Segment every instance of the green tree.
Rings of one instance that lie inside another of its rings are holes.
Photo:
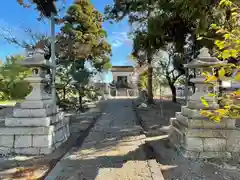
[[[240,50],[240,28],[239,24],[240,20],[239,14],[240,8],[239,4],[229,0],[220,0],[218,8],[223,11],[223,20],[220,24],[214,23],[210,26],[211,31],[213,28],[219,36],[220,34],[220,38],[212,39],[215,44],[215,52],[219,58],[224,60],[235,59],[235,63],[229,63],[224,65],[216,66],[212,67],[218,70],[216,74],[215,72],[209,73],[205,72],[204,74],[206,77],[206,82],[212,82],[214,87],[215,83],[211,81],[216,80],[220,81],[227,79],[227,74],[230,74],[234,76],[231,80],[239,82],[240,80],[239,64]],[[220,108],[216,110],[202,110],[201,113],[202,115],[207,117],[212,120],[217,122],[221,121],[222,118],[226,117],[235,118],[239,118],[240,116],[239,110],[240,108],[239,102],[236,102],[236,100],[240,95],[240,91],[238,90],[228,94],[224,95],[220,93],[210,94],[208,95],[217,97],[220,102]],[[208,103],[202,98],[202,103],[208,108]],[[236,71],[235,75],[232,71]]]
[[[200,47],[200,43],[212,48],[213,44],[210,40],[195,41],[199,32],[205,32],[208,27],[213,21],[213,20],[220,19],[221,16],[216,14],[215,8],[217,1],[200,1],[194,2],[190,0],[179,0],[175,1],[163,0],[144,0],[132,1],[118,0],[112,5],[106,6],[105,11],[106,19],[117,21],[119,21],[126,17],[128,17],[130,24],[133,25],[133,34],[134,38],[133,53],[134,56],[138,56],[139,51],[143,51],[146,55],[144,59],[140,59],[139,63],[146,63],[149,67],[149,91],[151,91],[152,77],[152,69],[151,65],[152,57],[155,51],[169,43],[174,43],[177,52],[184,55],[184,46],[186,43],[186,38],[190,35],[195,47],[195,53]],[[212,34],[211,30],[208,34]]]
[[[149,20],[152,16],[151,12],[153,12],[155,8],[154,6],[157,0],[153,0],[127,1],[123,1],[117,0],[113,6],[109,6],[109,5],[105,7],[105,11],[106,19],[118,21],[123,19],[127,15],[129,19],[129,23],[135,28],[132,33],[134,37],[133,50],[133,54],[137,59],[141,58],[139,56],[140,53],[145,53],[144,61],[142,58],[140,62],[147,64],[148,66],[148,103],[153,103],[153,90],[152,75],[153,71],[152,64],[152,56],[156,48],[154,45],[159,45],[163,42],[157,39],[152,37],[152,36],[149,32]]]
[[[19,62],[24,59],[23,58],[22,56],[10,56],[12,57],[7,57],[6,60],[0,68],[0,85],[1,99],[9,100],[14,99],[22,99],[26,96],[29,91],[29,86],[27,82],[23,80],[29,73],[28,69],[20,65],[19,66]]]
[[[82,110],[83,110],[83,98],[86,94],[87,91],[88,93],[88,85],[91,74],[86,68],[82,68],[76,64],[75,66],[74,64],[74,72],[73,70],[72,74],[74,81],[74,86],[78,94],[79,109]]]
[[[103,21],[102,16],[93,6],[89,0],[77,0],[68,8],[66,15],[62,18],[60,18],[63,26],[56,37],[57,76],[56,78],[57,82],[56,83],[58,90],[62,99],[66,99],[70,94],[74,96],[76,90],[81,97],[87,88],[86,84],[92,73],[86,70],[84,66],[86,61],[89,61],[94,68],[98,71],[107,71],[111,66],[110,60],[111,52],[111,46],[107,43],[106,38],[107,35],[102,26]],[[23,1],[18,1],[21,6],[28,7],[34,5],[40,13],[41,17],[50,17],[43,10],[41,1],[30,1],[27,3]],[[35,49],[36,42],[30,44],[29,42],[22,42],[13,37],[9,36],[4,38],[9,41],[7,42],[13,43],[25,48]],[[49,59],[51,55],[50,43],[47,37],[42,37],[41,40],[45,41],[46,47],[46,58]],[[31,39],[39,39],[39,36],[35,36],[35,32],[30,31]],[[54,2],[51,0],[45,2],[44,6],[48,8],[48,3]],[[81,93],[76,88],[81,88]],[[82,91],[82,87],[86,87],[84,91]]]
[[[73,61],[84,61],[89,60],[100,72],[104,68],[112,67],[110,65],[111,45],[107,43],[106,39],[107,35],[102,27],[103,19],[101,13],[96,10],[89,0],[79,0],[72,4],[68,9],[66,14],[64,18],[65,21],[60,33],[59,38],[60,49],[61,49],[63,55],[62,59]],[[84,52],[87,48],[89,51]],[[84,65],[84,63],[81,64]]]
[[[60,101],[64,101],[62,102],[65,103],[67,99],[67,95],[71,93],[71,84],[73,80],[71,73],[72,69],[71,64],[58,64],[56,71],[56,85],[57,91],[60,97]]]
[[[179,78],[183,75],[184,75],[185,71],[179,68],[176,68],[180,65],[178,64],[184,64],[185,62],[181,61],[184,59],[182,58],[181,58],[179,54],[176,53],[175,48],[173,45],[169,44],[165,49],[166,50],[159,50],[155,55],[153,60],[154,68],[154,75],[158,80],[165,79],[167,82],[169,87],[170,87],[172,94],[172,101],[175,102],[176,102],[176,89],[175,84]]]
[[[92,73],[85,68],[85,64],[87,61],[98,71],[108,70],[111,66],[110,62],[111,50],[111,46],[107,43],[106,39],[107,33],[103,30],[102,25],[103,21],[101,13],[96,10],[93,6],[89,0],[80,0],[72,4],[68,9],[66,14],[64,18],[65,21],[61,30],[57,37],[57,46],[60,52],[58,58],[60,64],[67,64],[70,80],[74,85],[76,92],[77,90],[80,107],[82,110],[82,99],[84,95],[87,90],[87,86],[90,77]]]

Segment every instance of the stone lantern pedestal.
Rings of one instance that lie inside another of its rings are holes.
[[[48,69],[52,67],[49,61],[44,59],[44,52],[40,49],[36,49],[32,56],[26,58],[21,64],[32,69],[32,74],[25,79],[29,82],[32,87],[30,94],[26,97],[24,102],[20,103],[20,106],[14,108],[12,117],[6,117],[4,124],[0,128],[0,150],[6,153],[27,154],[35,155],[44,154],[48,154],[52,152],[68,139],[69,135],[69,119],[65,117],[64,112],[59,112],[56,106],[56,103],[52,101],[52,97],[45,91],[45,87],[47,82],[46,73]]]
[[[221,63],[218,59],[210,56],[207,48],[203,48],[200,50],[200,54],[197,59],[194,60],[185,66],[188,68],[195,68],[198,72],[196,78],[192,79],[192,81],[196,86],[196,92],[190,98],[186,106],[181,106],[181,112],[176,112],[176,116],[170,119],[171,126],[169,134],[169,139],[172,144],[186,157],[191,158],[231,158],[234,153],[240,153],[240,131],[235,126],[235,119],[223,119],[220,123],[216,123],[211,120],[200,115],[200,110],[205,109],[209,110],[218,108],[217,100],[213,97],[209,97],[208,94],[211,89],[209,84],[205,83],[203,78],[200,72],[210,70],[210,66]],[[205,98],[209,105],[207,108],[203,105],[200,99],[201,97]]]

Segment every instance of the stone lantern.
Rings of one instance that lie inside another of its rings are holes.
[[[46,76],[47,71],[52,67],[51,63],[48,60],[44,59],[44,51],[40,49],[36,49],[33,54],[29,56],[21,62],[22,65],[30,68],[32,72],[32,74],[24,80],[29,82],[32,87],[30,94],[26,96],[25,100],[13,109],[13,117],[5,117],[5,126],[0,128],[1,133],[0,136],[4,136],[8,141],[0,143],[0,150],[2,150],[1,146],[5,147],[4,151],[12,152],[18,154],[32,154],[30,155],[48,154],[52,152],[64,142],[68,139],[69,135],[69,119],[65,116],[64,112],[59,112],[56,108],[55,102],[52,101],[52,97],[45,90],[45,86],[48,80]]]
[[[211,75],[213,68],[211,67],[218,64],[222,64],[225,62],[220,61],[215,57],[211,57],[207,48],[202,48],[198,57],[189,63],[184,65],[186,68],[195,69],[196,71],[196,77],[190,80],[191,82],[195,84],[196,90],[194,94],[189,98],[187,106],[190,108],[202,109],[206,108],[205,107],[202,103],[200,98],[203,97],[208,102],[209,106],[209,107],[214,109],[219,107],[219,106],[215,97],[211,97],[207,95],[215,90],[211,87],[211,83],[217,83],[215,82],[205,82],[205,77],[201,74],[205,71],[210,73]]]
[[[36,49],[33,54],[33,55],[28,56],[25,60],[21,62],[21,66],[22,65],[31,69],[32,74],[28,77],[25,80],[29,82],[32,88],[32,89],[29,95],[25,97],[25,101],[21,104],[21,108],[53,108],[55,104],[51,100],[51,96],[45,91],[45,87],[49,79],[46,77],[48,69],[53,68],[50,62],[49,61],[44,59],[44,51],[41,49]],[[55,113],[57,109],[51,109],[51,112],[48,113]]]
[[[209,84],[204,82],[205,80],[203,76],[201,75],[202,71],[212,71],[211,66],[216,64],[223,63],[216,58],[210,56],[207,48],[201,48],[199,57],[185,66],[185,67],[190,68],[195,68],[198,72],[196,78],[191,80],[196,86],[196,91],[190,98],[186,106],[181,106],[181,112],[176,112],[175,117],[170,119],[170,123],[169,140],[185,157],[192,158],[231,158],[234,154],[240,152],[240,131],[236,128],[235,123],[235,119],[224,118],[220,123],[216,123],[200,114],[201,109],[212,110],[219,107],[215,98],[211,97],[208,97],[209,89]],[[210,107],[205,107],[199,98],[204,97],[208,103]]]

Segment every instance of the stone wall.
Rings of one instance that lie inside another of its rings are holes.
[[[197,110],[190,109],[184,106],[183,105],[181,112],[177,112],[175,118],[170,118],[171,127],[171,131],[169,135],[170,141],[182,152],[185,157],[200,158],[229,158],[233,157],[235,153],[240,153],[240,129],[235,126],[235,119],[223,119],[220,123],[216,123],[208,119],[201,116]]]
[[[68,139],[70,134],[69,129],[69,118],[65,116],[64,120],[59,121],[49,126],[37,126],[33,127],[21,126],[15,127],[17,126],[6,126],[2,123],[0,126],[0,151],[6,154],[16,153],[17,154],[37,155],[42,154],[48,154],[52,152]]]

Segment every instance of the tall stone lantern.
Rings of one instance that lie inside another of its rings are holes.
[[[196,86],[196,91],[190,98],[186,106],[181,106],[181,112],[176,112],[175,118],[170,118],[171,128],[170,127],[169,138],[170,142],[186,157],[191,158],[231,158],[235,152],[240,153],[240,131],[236,128],[235,123],[235,119],[231,119],[227,118],[223,119],[220,123],[216,123],[206,117],[203,117],[200,113],[201,109],[212,110],[218,108],[219,106],[216,99],[213,97],[209,97],[208,95],[210,88],[210,84],[206,83],[205,79],[202,75],[202,71],[212,71],[211,66],[216,64],[225,63],[220,61],[216,57],[211,57],[209,53],[207,48],[201,48],[198,58],[184,66],[190,68],[195,68],[197,71],[197,77],[191,80]],[[205,98],[209,105],[209,107],[205,107],[200,100],[201,96]]]
[[[31,92],[26,96],[25,100],[13,109],[13,117],[5,117],[5,126],[0,128],[1,133],[0,136],[4,136],[8,141],[0,143],[0,151],[2,146],[6,148],[8,152],[12,152],[18,154],[32,154],[30,155],[48,154],[53,151],[68,139],[69,135],[69,119],[65,116],[64,112],[61,112],[56,109],[56,102],[53,102],[50,94],[45,91],[45,86],[48,80],[46,77],[47,70],[50,68],[53,68],[50,62],[44,58],[44,51],[41,49],[36,49],[31,56],[29,56],[21,62],[22,65],[27,67],[31,69],[32,73],[28,78],[24,79],[29,82],[32,87]]]
[[[45,90],[45,86],[46,86],[49,79],[46,77],[48,69],[49,69],[53,68],[52,64],[47,60],[45,60],[44,55],[44,51],[41,49],[36,49],[33,54],[32,56],[28,56],[25,60],[21,62],[21,65],[30,68],[32,73],[29,77],[25,78],[25,80],[29,82],[32,88],[32,89],[29,95],[25,97],[25,101],[21,104],[21,108],[33,108],[31,109],[40,108],[47,108],[50,114],[51,113],[56,113],[56,109],[52,109],[57,107],[53,104],[57,102],[52,102],[51,99],[52,98],[50,94],[48,94]]]
[[[196,77],[190,80],[191,82],[195,84],[196,90],[194,94],[189,98],[187,105],[187,107],[192,108],[200,109],[204,109],[205,107],[202,103],[200,98],[203,97],[208,102],[209,106],[209,107],[214,109],[219,107],[218,102],[217,104],[216,98],[208,95],[210,93],[215,90],[211,87],[211,83],[217,83],[215,82],[205,82],[205,78],[202,74],[205,70],[205,72],[209,72],[211,74],[213,69],[212,66],[223,63],[225,62],[220,61],[215,57],[211,57],[208,49],[204,47],[200,51],[200,53],[198,57],[189,63],[184,65],[184,67],[191,69],[195,69],[196,71]]]

